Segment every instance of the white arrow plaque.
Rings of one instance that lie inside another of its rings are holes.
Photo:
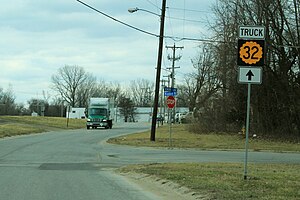
[[[260,67],[239,67],[238,82],[242,84],[249,84],[247,83],[256,84],[261,84],[262,82],[262,68]]]

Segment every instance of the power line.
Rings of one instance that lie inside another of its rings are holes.
[[[150,1],[151,0],[146,0],[147,2],[156,8],[160,10],[159,5],[158,7],[157,2],[156,0],[156,4]]]
[[[183,33],[182,37],[185,37],[185,21],[183,21]],[[183,13],[184,20],[186,17],[186,11],[185,9]],[[186,8],[186,0],[184,0],[184,9]]]
[[[136,30],[143,33],[157,37],[159,37],[158,35],[147,31],[141,29],[136,27],[124,22],[117,19],[97,9],[79,0],[77,0],[78,2],[91,9],[105,16],[106,17],[111,19],[126,26]]]
[[[191,22],[202,23],[208,23],[206,21],[194,20],[182,18],[172,17],[166,17],[168,18],[178,20]]]
[[[148,31],[143,30],[139,28],[124,22],[113,17],[95,8],[80,0],[75,0],[78,2],[92,10],[106,17],[123,25],[145,34],[150,35],[155,37],[159,37],[159,35]],[[188,41],[209,42],[207,43],[233,43],[235,42],[222,41],[209,39],[205,39],[193,38],[186,37],[168,36],[167,35],[163,37],[167,39],[172,39],[172,40],[177,42],[185,40]]]
[[[172,23],[170,19],[171,19],[170,15],[171,17],[170,12],[170,10],[168,10],[168,13],[169,17],[166,16],[166,18],[169,18],[168,22],[169,21],[170,28],[172,35],[173,37],[174,35],[174,33]]]
[[[173,7],[168,7],[168,9],[179,10],[181,10],[191,12],[207,13],[213,13],[209,11],[194,10],[194,9],[179,8],[174,7],[172,8]]]

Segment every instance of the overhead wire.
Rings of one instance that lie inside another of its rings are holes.
[[[185,37],[185,22],[186,12],[186,8],[185,10],[186,6],[186,0],[184,0],[184,6],[183,19],[184,17],[183,26],[183,36],[181,37]]]
[[[183,3],[183,9],[184,7],[183,14],[183,19],[184,19],[182,23],[182,37],[185,37],[185,24],[186,20],[185,22],[186,14],[186,9],[185,11],[186,5],[186,0],[184,0]],[[185,46],[185,42],[183,40],[183,48]]]
[[[112,20],[130,28],[148,35],[156,37],[160,37],[159,35],[139,28],[122,21],[103,12],[95,8],[80,0],[77,0],[78,2],[92,10]],[[173,36],[165,35],[164,36],[165,39],[170,39],[174,41],[174,42],[187,41],[203,42],[212,43],[235,43],[233,42],[223,41],[210,39],[206,39],[194,38],[185,37],[185,31],[183,31],[183,35],[182,37],[174,36],[174,34],[173,32]],[[170,72],[167,70],[165,57],[163,57],[163,62],[164,68],[161,68],[164,70],[168,72]],[[185,23],[185,14],[186,9],[183,9],[184,13],[183,25]],[[185,73],[179,72],[177,72],[178,74],[185,75]],[[155,5],[155,7],[159,8],[158,6],[152,3],[151,4]],[[151,1],[146,0],[149,2]],[[169,14],[170,16],[170,11]]]
[[[206,21],[194,20],[182,18],[172,17],[170,17],[168,18],[178,20],[191,22],[200,23],[208,23]]]
[[[168,5],[167,10],[168,16],[165,17],[169,19],[170,28],[172,35],[171,37],[174,38],[175,36],[173,26],[172,20],[170,19],[177,19],[182,20],[182,28],[183,26],[182,33],[182,37],[184,37],[184,33],[185,17],[185,13],[183,13],[183,18],[181,19],[182,18],[177,18],[172,16],[174,13],[169,9],[168,8],[172,6],[173,5],[169,6]],[[173,43],[172,45],[168,45],[170,46],[173,46]],[[175,40],[173,39],[172,39],[173,41]],[[168,57],[170,58],[169,55]],[[166,39],[165,41],[167,41]],[[174,44],[175,45],[175,42]]]
[[[209,11],[205,11],[190,9],[186,9],[185,7],[183,8],[170,7],[169,9],[178,10],[182,10],[190,12],[196,12],[203,13],[201,12],[208,13],[212,13]]]
[[[103,12],[95,8],[84,2],[80,0],[75,0],[78,2],[92,10],[110,19],[123,25],[145,34],[150,35],[156,37],[160,37],[159,35],[139,28],[122,21]],[[193,38],[185,37],[171,36],[165,35],[164,38],[171,39],[177,42],[185,40],[188,41],[209,42],[207,43],[232,43],[234,42],[215,40],[211,39],[207,39]]]
[[[159,37],[158,35],[147,31],[141,29],[124,22],[117,19],[97,9],[80,0],[75,0],[87,7],[105,16],[106,17],[111,19],[119,23],[136,30],[141,32],[152,36]]]
[[[169,19],[171,19],[169,10],[167,9],[168,7],[167,5],[166,11],[166,15],[165,16],[168,20],[166,21],[168,21],[167,25],[170,27],[165,29],[170,30],[171,35],[174,36],[174,34],[171,20]],[[169,45],[167,40],[164,40],[165,46],[168,46]]]
[[[157,0],[156,0],[156,4],[149,0],[144,0],[146,1],[153,6],[159,10],[160,10],[160,7],[158,5]]]

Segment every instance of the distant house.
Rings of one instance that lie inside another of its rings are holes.
[[[151,107],[137,107],[135,111],[136,115],[136,121],[143,122],[150,122],[152,116],[153,108]]]
[[[39,116],[38,113],[37,113],[33,111],[31,114],[32,117],[35,117]]]

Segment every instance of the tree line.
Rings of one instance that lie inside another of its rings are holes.
[[[29,106],[27,107],[22,104],[15,103],[15,95],[11,87],[6,92],[0,87],[0,115],[29,115],[34,112],[41,116],[51,116],[64,117],[66,113],[66,106],[77,107],[81,107],[86,108],[88,105],[89,98],[96,97],[110,98],[114,101],[116,105],[120,107],[120,111],[126,120],[134,119],[134,107],[145,107],[152,106],[152,99],[154,87],[154,82],[144,79],[134,80],[130,82],[129,86],[125,87],[118,83],[106,82],[103,80],[98,81],[94,75],[88,72],[82,67],[74,65],[66,65],[60,68],[59,68],[57,72],[51,76],[51,80],[52,84],[51,89],[57,93],[57,96],[52,97],[44,92],[42,98],[32,98],[27,102]]]
[[[181,86],[181,93],[190,98],[180,98],[187,103],[197,118],[198,129],[209,132],[214,131],[239,131],[245,124],[247,87],[237,83],[237,47],[238,29],[239,25],[260,25],[265,26],[266,32],[265,44],[266,48],[265,55],[266,61],[263,67],[262,85],[253,85],[251,99],[251,132],[269,137],[300,137],[300,45],[300,31],[299,27],[300,13],[299,0],[263,0],[259,1],[255,0],[219,0],[213,9],[215,14],[216,20],[211,29],[214,34],[214,40],[219,42],[199,45],[201,49],[201,54],[191,61],[196,71],[187,76],[186,83]]]

